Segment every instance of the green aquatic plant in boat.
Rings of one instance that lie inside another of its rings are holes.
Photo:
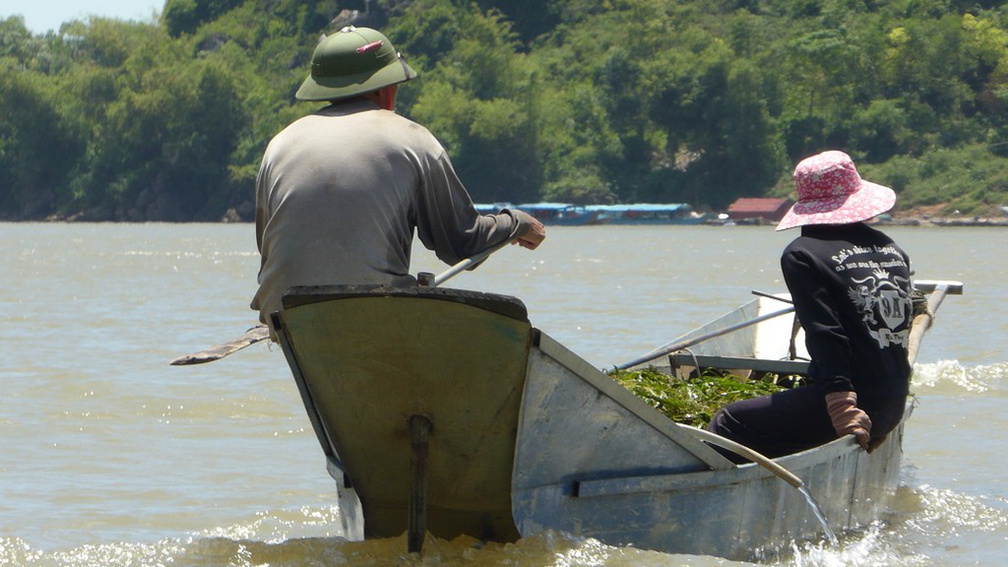
[[[624,387],[676,422],[704,428],[719,408],[731,402],[769,394],[795,386],[801,381],[790,377],[782,378],[775,374],[766,373],[754,378],[745,378],[711,369],[685,377],[673,376],[651,367],[641,370],[613,371],[610,376]]]

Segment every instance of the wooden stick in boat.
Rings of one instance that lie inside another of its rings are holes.
[[[916,359],[925,332],[931,327],[935,314],[944,300],[947,294],[961,295],[963,291],[963,283],[954,281],[924,281],[915,283],[915,288],[930,293],[927,312],[916,316],[911,325],[911,329],[907,347],[909,361],[912,366]]]
[[[783,480],[796,488],[802,488],[805,484],[799,477],[768,457],[743,445],[709,431],[685,424],[678,424],[700,439],[739,455],[766,468]]]
[[[269,328],[265,325],[258,325],[251,328],[239,337],[230,341],[210,347],[202,351],[181,356],[170,361],[169,365],[189,365],[206,363],[221,359],[248,346],[269,338]],[[461,272],[481,262],[512,241],[508,240],[500,244],[476,254],[457,263],[444,272],[435,276],[428,274],[419,274],[418,279],[420,284],[429,287],[436,287]]]

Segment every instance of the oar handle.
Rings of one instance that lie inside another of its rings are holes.
[[[483,261],[495,252],[503,248],[511,242],[510,239],[476,254],[457,263],[445,271],[435,276],[428,272],[420,272],[417,277],[418,285],[425,287],[436,287],[458,274]]]

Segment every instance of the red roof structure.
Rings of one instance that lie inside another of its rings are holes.
[[[740,198],[729,206],[727,213],[730,220],[758,219],[775,222],[779,222],[794,203],[792,199],[780,198]]]

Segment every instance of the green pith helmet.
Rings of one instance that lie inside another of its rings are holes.
[[[312,57],[310,76],[303,82],[296,94],[296,99],[308,101],[333,101],[348,98],[412,79],[417,76],[416,72],[406,64],[385,35],[373,29],[349,26],[323,39],[316,48]]]

